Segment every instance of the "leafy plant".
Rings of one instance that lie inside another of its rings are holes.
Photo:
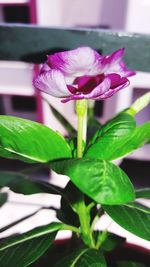
[[[112,161],[127,155],[145,144],[150,142],[150,121],[136,128],[135,114],[148,104],[150,99],[150,93],[139,99],[129,108],[123,111],[107,122],[103,125],[98,126],[98,122],[91,116],[89,121],[93,123],[92,133],[90,132],[91,139],[87,143],[85,139],[87,104],[87,99],[79,99],[86,88],[80,88],[80,95],[76,91],[73,96],[66,96],[64,102],[77,98],[76,105],[76,110],[78,118],[78,126],[77,139],[71,139],[69,144],[61,134],[56,132],[41,124],[23,119],[10,116],[0,116],[0,156],[5,158],[16,159],[32,164],[38,164],[47,166],[59,174],[68,176],[70,180],[66,187],[63,189],[43,181],[36,181],[31,179],[30,175],[24,172],[17,173],[13,172],[0,172],[0,188],[7,186],[14,192],[27,195],[41,193],[56,194],[61,196],[61,206],[60,210],[56,210],[56,216],[59,221],[33,229],[25,233],[1,239],[0,244],[0,267],[21,267],[30,266],[52,246],[58,232],[62,230],[71,230],[78,246],[77,250],[61,259],[51,266],[72,266],[77,267],[84,266],[103,267],[107,266],[104,252],[112,250],[124,240],[108,232],[108,228],[103,231],[95,231],[95,225],[97,221],[104,213],[108,214],[111,218],[125,229],[134,234],[146,240],[150,240],[150,212],[148,208],[137,203],[136,198],[150,198],[150,189],[135,190],[127,174],[118,166]],[[118,59],[123,54],[122,50],[103,59],[103,64],[106,65],[112,61]],[[118,82],[119,89],[122,84],[127,86],[127,80],[119,76],[109,76],[109,81]],[[131,261],[129,262],[117,262],[118,266],[144,266]],[[0,193],[0,207],[7,201],[7,193]],[[20,220],[0,229],[1,232],[9,228],[21,221]],[[46,72],[46,79],[52,79],[51,73]],[[36,79],[36,86],[45,79],[42,75],[39,82]],[[107,88],[111,97],[112,92],[112,88]],[[99,77],[99,83],[102,83],[102,77]],[[124,72],[132,73],[124,68]],[[87,82],[86,87],[89,86],[89,77]],[[76,83],[81,86],[81,80]],[[67,120],[60,120],[65,123]],[[90,88],[90,97],[92,92]]]

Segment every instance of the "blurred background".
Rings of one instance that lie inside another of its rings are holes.
[[[146,34],[150,34],[150,0],[55,0],[5,0],[7,1],[0,0],[0,23],[15,23],[36,24],[40,26],[53,27],[66,27],[83,28],[108,29]],[[0,62],[0,114],[11,115],[38,121],[43,123],[60,132],[65,135],[67,134],[65,129],[56,119],[52,111],[46,101],[42,100],[41,113],[37,110],[37,95],[32,85],[32,80],[35,73],[35,65],[18,62]],[[95,103],[95,114],[98,120],[103,123],[113,115],[124,108],[128,107],[135,99],[150,90],[150,73],[146,73],[138,72],[136,76],[131,79],[131,84],[128,89],[121,92],[104,102]],[[145,187],[149,185],[149,180],[150,166],[149,162],[150,158],[150,146],[147,145],[143,148],[138,150],[121,163],[124,170],[128,173],[136,187]],[[59,110],[72,125],[76,128],[76,118],[73,103],[61,104],[59,100],[49,97],[48,100],[53,107]],[[23,163],[7,161],[0,159],[0,170],[18,170],[25,166]],[[11,220],[14,213],[7,212],[12,206],[11,202],[8,207],[3,207],[4,211],[1,216],[0,226]],[[136,117],[138,124],[145,121],[150,120],[150,108],[149,106]],[[29,202],[31,211],[35,210],[36,201],[32,198]],[[34,222],[43,223],[43,219],[35,217],[29,228],[36,224]],[[47,170],[40,174],[45,180],[49,175]],[[21,215],[22,207],[15,203],[16,207]],[[16,202],[16,196],[12,193],[12,201]],[[47,222],[53,218],[47,213]],[[135,242],[141,245],[141,241],[138,237]],[[129,235],[125,233],[131,241],[134,235]],[[26,230],[25,225],[22,225],[20,229]],[[58,178],[54,175],[53,179],[57,182]],[[149,246],[145,240],[142,245]],[[43,203],[45,203],[45,196],[41,196],[43,199]],[[116,230],[121,232],[122,235],[122,230]],[[53,202],[56,203],[56,198]],[[25,199],[25,203],[28,201]]]

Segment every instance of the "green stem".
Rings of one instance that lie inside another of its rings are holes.
[[[62,230],[69,230],[78,234],[80,233],[80,229],[79,229],[76,227],[72,225],[70,225],[64,224],[62,228]]]
[[[86,120],[87,114],[87,100],[83,99],[84,100],[77,100],[76,103],[76,111],[78,119],[78,123],[77,140],[77,158],[82,158],[83,150],[83,141],[87,142],[86,141],[86,136],[87,122],[87,118]]]
[[[80,222],[81,236],[84,243],[91,248],[95,248],[95,244],[93,236],[93,232],[91,231],[90,222],[90,212],[88,211],[88,207],[86,207],[84,199],[84,195],[83,197],[83,201],[81,202],[80,203],[78,211],[79,218]]]
[[[94,230],[95,225],[99,219],[102,214],[104,213],[102,209],[100,208],[98,211],[91,224],[91,229]]]
[[[83,141],[83,116],[78,116],[78,127],[77,142],[77,158],[82,158],[83,148],[82,148],[83,146],[82,141],[83,143],[82,139]]]
[[[77,212],[79,217],[80,223],[81,238],[85,244],[92,248],[95,248],[95,242],[94,244],[93,234],[91,230],[90,223],[90,211],[88,207],[86,206],[84,198],[84,194],[80,193],[82,194],[80,200],[80,201],[78,204]],[[83,99],[85,100],[77,100],[76,103],[76,111],[78,118],[78,124],[77,143],[77,158],[82,158],[83,152],[83,141],[87,142],[86,141],[86,137],[87,123],[87,100]]]
[[[96,245],[96,249],[99,249],[103,243],[106,239],[108,235],[108,231],[107,230],[103,230],[105,231],[101,231],[103,232],[99,234],[98,239]]]

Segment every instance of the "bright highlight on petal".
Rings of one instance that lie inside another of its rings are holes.
[[[35,87],[40,90],[50,95],[60,98],[62,98],[62,102],[67,102],[71,100],[90,99],[94,99],[98,100],[103,99],[110,97],[120,90],[128,86],[129,82],[128,77],[135,75],[135,72],[127,68],[125,64],[122,60],[125,51],[123,47],[109,55],[103,56],[97,53],[96,51],[89,47],[80,47],[73,50],[62,52],[56,53],[52,55],[48,56],[47,60],[44,64],[39,75],[37,77],[33,82]]]

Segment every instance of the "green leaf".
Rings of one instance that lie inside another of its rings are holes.
[[[70,180],[64,189],[63,194],[63,195],[61,199],[61,208],[62,209],[58,210],[57,215],[58,219],[59,219],[65,223],[77,226],[78,228],[79,224],[79,219],[76,213],[76,205],[78,205],[79,200],[80,202],[81,193],[78,189],[78,188],[74,186],[74,185]]]
[[[7,172],[4,171],[0,172],[0,188],[6,186],[10,188],[13,192],[27,195],[41,193],[45,193],[61,195],[63,190],[60,188],[54,185],[52,185],[49,183],[42,181],[29,180],[29,178],[28,176],[21,173],[11,172]]]
[[[17,245],[15,245],[4,250],[5,251],[0,251],[0,266],[3,267],[24,267],[28,266],[35,261],[44,254],[47,249],[49,248],[53,241],[55,237],[56,233],[52,233],[49,235],[40,236],[38,237],[33,239],[27,240],[27,241]]]
[[[126,139],[130,137],[134,130],[136,125],[134,118],[130,115],[125,113],[121,113],[107,123],[103,126],[101,127],[99,131],[97,131],[92,140],[89,144],[84,156],[87,158],[99,159],[104,160],[113,160],[122,156],[124,156],[124,151],[122,151],[122,146],[124,146]]]
[[[32,162],[38,162],[45,163],[49,161],[58,159],[63,158],[70,158],[71,154],[70,147],[62,136],[49,128],[39,123],[23,119],[10,116],[0,116],[0,156],[2,157],[16,159],[31,163]]]
[[[6,193],[0,193],[0,207],[4,204],[6,203],[8,196],[8,194]]]
[[[142,188],[144,189],[140,189],[136,190],[136,198],[143,198],[150,199],[150,188]]]
[[[134,190],[132,185],[127,175],[118,167],[111,163],[104,161],[82,158],[84,159],[76,159],[61,161],[54,162],[49,165],[57,172],[69,176],[71,180],[83,193],[87,194],[90,198],[94,199],[97,203],[104,204],[112,205],[125,203],[134,200],[135,196]]]
[[[103,250],[107,251],[111,251],[115,248],[121,244],[125,242],[125,238],[121,237],[111,233],[108,233],[107,237],[104,242],[103,242],[101,247],[102,247]]]
[[[96,250],[87,248],[85,249],[81,249],[77,251],[66,257],[60,261],[56,264],[55,263],[54,267],[74,267],[94,267],[105,267],[107,266],[103,254]]]
[[[117,267],[147,267],[145,265],[140,263],[127,261],[119,261],[121,262],[117,262]]]
[[[0,251],[4,250],[10,247],[12,247],[18,244],[20,244],[32,239],[52,233],[62,229],[64,225],[60,223],[55,222],[50,224],[38,227],[27,232],[16,236],[11,236],[0,240]]]
[[[92,138],[98,130],[102,127],[99,121],[96,119],[92,117],[92,118],[89,119],[87,125],[88,125],[87,128],[87,143],[89,143]]]
[[[102,137],[94,144],[89,147],[89,149],[85,155],[86,157],[93,158],[98,158],[103,159],[114,160],[118,158],[120,158],[129,154],[135,150],[150,142],[150,122],[147,122],[129,133],[125,135],[120,138],[113,136],[112,138],[107,134]]]
[[[103,206],[104,209],[113,220],[121,226],[130,232],[144,239],[149,241],[150,239],[150,209],[135,203],[130,203],[132,204],[128,204],[119,206]]]
[[[35,228],[35,229],[31,230],[28,232],[15,236],[8,237],[0,240],[0,266],[3,267],[24,267],[29,265],[41,256],[49,247],[53,241],[56,235],[57,231],[61,230],[63,228],[63,224],[57,223],[51,223],[51,224]]]

